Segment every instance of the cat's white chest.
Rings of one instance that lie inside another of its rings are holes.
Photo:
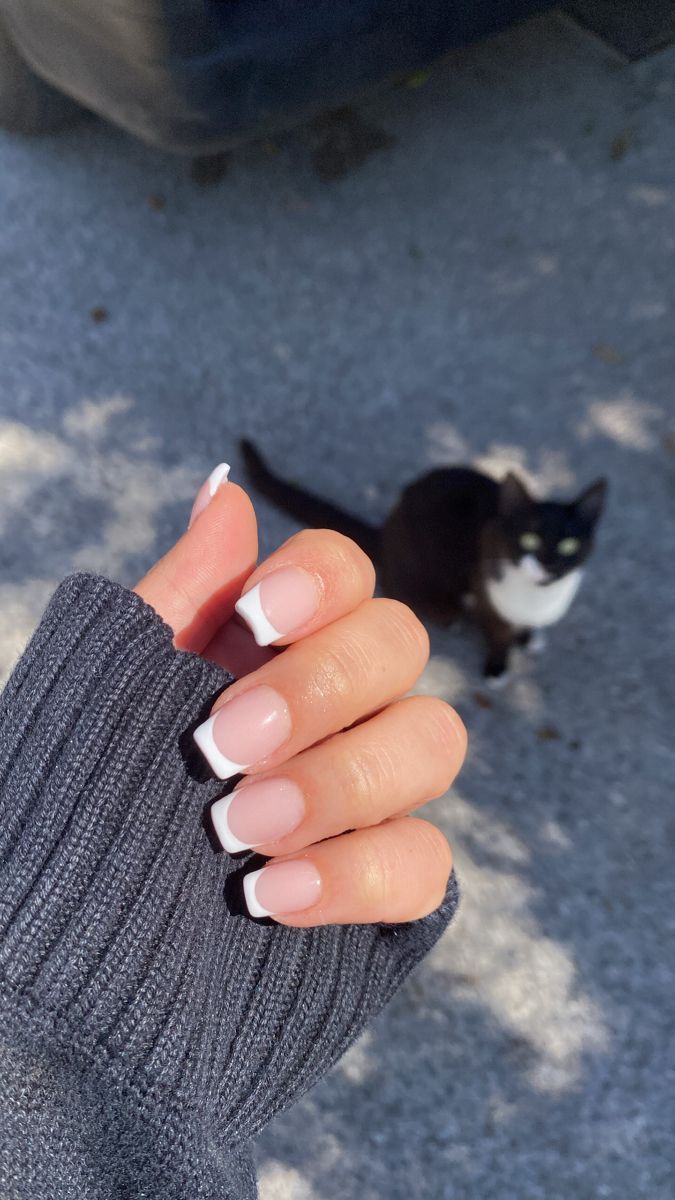
[[[549,584],[542,585],[540,581],[543,570],[528,554],[517,564],[503,563],[501,578],[487,581],[486,586],[490,602],[498,614],[507,622],[517,627],[534,628],[552,625],[562,618],[568,610],[576,594],[584,572],[579,568],[570,572],[562,578]]]

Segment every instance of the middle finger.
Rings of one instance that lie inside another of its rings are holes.
[[[195,741],[218,777],[225,780],[239,773],[251,773],[278,765],[320,740],[347,727],[407,691],[417,679],[427,661],[429,646],[426,630],[408,607],[391,599],[373,599],[362,604],[355,611],[297,643],[241,681],[231,686],[216,704],[210,717],[194,732]]]
[[[393,703],[369,719],[316,745],[295,757],[281,769],[246,777],[231,793],[218,799],[210,810],[211,823],[224,849],[231,854],[254,848],[268,858],[291,854],[349,830],[372,826],[412,810],[446,792],[461,767],[466,748],[466,732],[460,719],[451,707],[433,696],[413,696]]]

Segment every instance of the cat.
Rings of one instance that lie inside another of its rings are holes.
[[[607,481],[600,477],[571,502],[537,501],[513,471],[500,482],[470,467],[437,468],[408,485],[380,529],[274,474],[253,444],[243,439],[241,448],[249,478],[256,489],[305,525],[336,529],[353,539],[375,562],[382,593],[403,600],[419,615],[447,626],[467,612],[481,629],[486,645],[484,676],[495,685],[506,681],[511,651],[516,644],[540,648],[543,629],[558,622],[566,614],[579,588],[607,493]]]

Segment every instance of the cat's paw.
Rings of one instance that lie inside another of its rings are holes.
[[[496,675],[485,675],[484,678],[485,685],[492,691],[497,691],[501,690],[507,686],[511,679],[511,673],[508,671],[504,671],[500,674]]]
[[[546,634],[543,629],[535,629],[528,640],[526,646],[527,653],[535,656],[541,654],[546,648],[548,640]]]

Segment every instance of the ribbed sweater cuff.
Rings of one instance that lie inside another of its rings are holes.
[[[443,906],[425,920],[399,926],[343,926],[301,931],[252,921],[236,902],[242,865],[212,847],[204,815],[224,786],[210,776],[192,750],[191,730],[230,678],[216,666],[173,648],[170,629],[136,595],[103,579],[78,575],[62,583],[0,700],[0,974],[15,1003],[24,1003],[31,1032],[69,1045],[71,1061],[103,1067],[113,1086],[132,1089],[148,1110],[170,1122],[172,1113],[198,1122],[206,1138],[231,1146],[247,1139],[328,1069],[443,931],[457,904],[454,878]]]

